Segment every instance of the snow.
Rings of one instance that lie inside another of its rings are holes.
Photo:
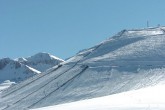
[[[18,58],[17,60],[21,62],[21,63],[29,66],[41,72],[43,72],[50,68],[63,62],[65,61],[61,59],[48,53],[42,52],[43,53],[38,53],[34,55],[27,58],[20,58],[22,59]]]
[[[39,53],[37,54],[27,58],[19,58],[12,60],[14,59],[6,58],[0,59],[0,84],[4,82],[6,80],[8,80],[12,82],[19,83],[37,74],[40,74],[42,70],[42,72],[43,72],[50,68],[55,66],[62,62],[63,62],[63,60],[52,55],[47,53]],[[1,87],[1,91],[3,87],[5,90],[10,84],[7,86],[5,86]]]
[[[14,82],[9,81],[11,80],[7,80],[3,82],[0,84],[0,93],[4,90],[11,86],[12,85],[17,84]]]
[[[61,61],[65,61],[61,59],[48,53],[42,52],[43,53],[38,53],[34,55],[27,58],[26,58],[28,61],[39,62],[45,61],[53,59]]]
[[[29,67],[27,67],[27,66],[20,63],[14,60],[10,59],[1,59],[0,63],[4,65],[1,66],[4,67],[0,69],[0,82],[2,82],[6,80],[8,80],[13,81],[17,83],[26,79],[34,75],[39,73],[38,71]]]
[[[159,35],[164,34],[164,31],[160,28],[154,29],[156,28],[148,28],[148,29],[134,30],[130,30],[127,32],[123,34],[127,34],[128,35],[129,33],[129,36],[134,36],[135,32],[137,34],[135,35],[142,36],[148,35],[146,36],[151,35],[149,36],[155,35]]]
[[[57,65],[62,62],[63,62],[63,60],[52,55],[47,53],[39,53],[37,54],[27,58],[18,58],[14,60],[10,59],[11,58],[6,58],[0,59],[0,82],[7,80],[18,82],[19,82],[25,79],[21,78],[24,77],[26,79],[31,76],[41,73],[41,71],[43,72],[52,67]]]
[[[53,106],[40,108],[38,109],[32,109],[35,110],[164,110],[165,108],[165,85],[157,85],[157,86],[145,88],[144,89],[136,90],[131,91],[107,96],[96,98],[80,101],[64,104]]]
[[[164,43],[165,39],[165,35],[162,26],[157,28],[142,29],[132,30],[125,30],[114,36],[104,41],[99,44],[88,49],[85,49],[71,58],[65,62],[61,63],[45,72],[47,74],[39,74],[34,76],[23,82],[8,89],[1,93],[0,103],[0,107],[6,110],[16,110],[37,108],[42,107],[61,104],[83,100],[111,95],[128,91],[140,89],[145,87],[152,86],[159,84],[165,84],[165,45]],[[45,57],[39,54],[37,58],[39,57],[43,58]],[[27,62],[29,60],[26,58]],[[45,55],[49,56],[49,54]]]
[[[26,61],[28,60],[22,57],[20,58],[16,58],[15,60],[21,63]]]
[[[26,67],[27,67],[31,70],[39,74],[40,72],[41,74],[41,72],[33,68],[26,65]]]

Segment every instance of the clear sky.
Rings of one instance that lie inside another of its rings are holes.
[[[47,52],[64,59],[74,55],[80,50],[93,46],[113,35],[123,29],[141,28],[145,28],[148,19],[150,26],[165,25],[165,0],[0,0],[0,58],[7,57],[13,58],[22,57],[26,57],[35,54],[39,52]]]

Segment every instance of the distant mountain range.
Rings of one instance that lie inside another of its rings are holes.
[[[37,74],[39,74],[54,66],[55,66],[64,61],[65,60],[63,60],[52,55],[47,53],[39,53],[32,56],[25,58],[19,58],[12,60],[14,59],[6,58],[0,59],[0,83],[7,80],[18,83],[19,82],[24,80]]]

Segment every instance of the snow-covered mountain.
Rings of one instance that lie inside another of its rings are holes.
[[[65,62],[59,65],[54,67],[47,72],[47,74],[37,75],[23,82],[8,89],[1,94],[0,105],[1,109],[6,110],[15,110],[35,108],[53,105],[76,101],[81,100],[98,97],[114,94],[122,92],[141,88],[158,84],[165,83],[165,32],[165,27],[159,27],[155,28],[142,29],[130,30],[124,30],[120,32],[114,36],[106,40],[95,46],[80,52],[73,57],[69,59]]]
[[[63,62],[63,60],[47,53],[39,53],[35,55],[27,58],[20,58],[13,60],[9,58],[6,58],[0,59],[0,83],[7,80],[18,83],[19,82],[24,80],[35,75],[45,71],[50,68],[57,65],[62,62]]]
[[[3,58],[5,59],[1,59],[0,62],[0,82],[2,82],[6,80],[9,80],[17,83],[18,82],[22,81],[28,78],[40,73],[40,71],[34,69],[26,65],[22,64],[17,61],[13,60],[9,58]]]
[[[54,66],[59,64],[60,63],[64,61],[65,60],[63,60],[48,53],[46,53],[42,52],[44,53],[39,53],[34,55],[27,58],[20,58],[16,59],[17,61],[23,64],[28,65],[28,66],[33,68],[41,72],[43,72],[48,69]]]

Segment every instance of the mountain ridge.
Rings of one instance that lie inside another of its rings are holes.
[[[23,108],[28,109],[41,107],[60,104],[76,101],[109,95],[131,90],[138,89],[159,84],[161,83],[164,84],[165,82],[165,52],[163,51],[165,48],[165,35],[163,31],[164,27],[156,27],[158,28],[141,29],[125,31],[120,36],[115,35],[99,44],[94,46],[79,53],[69,59],[65,62],[50,71],[49,74],[40,77],[37,75],[32,79],[28,82],[24,82],[2,93],[2,98],[0,102],[4,102],[0,106],[2,106],[3,110],[11,110],[13,109],[18,110]],[[8,101],[10,98],[10,106],[8,106]],[[14,98],[17,97],[17,99]]]
[[[57,65],[62,62],[65,61],[52,55],[48,53],[42,52],[43,53],[39,53],[27,58],[19,58],[15,59],[5,58],[0,59],[0,81],[2,82],[6,80],[8,80],[13,81],[17,83],[35,75],[45,71],[50,68]],[[22,75],[23,74],[25,75]]]
[[[48,69],[62,62],[63,62],[65,61],[61,59],[48,53],[44,52],[39,52],[41,53],[38,53],[32,56],[25,58],[21,58],[15,59],[21,63],[29,66],[40,71],[41,72],[43,72]]]

